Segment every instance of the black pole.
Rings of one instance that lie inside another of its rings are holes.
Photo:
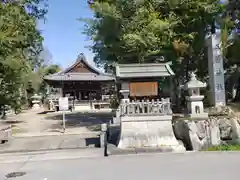
[[[104,133],[104,156],[107,157],[108,156],[107,149],[107,140],[108,136],[106,135],[109,133],[105,132]]]

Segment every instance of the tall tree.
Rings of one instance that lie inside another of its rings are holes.
[[[232,91],[233,89],[237,90],[234,101],[240,101],[240,55],[239,51],[240,45],[240,12],[239,14],[240,8],[240,1],[236,0],[227,0],[229,1],[224,3],[226,3],[226,9],[224,14],[223,15],[224,22],[223,24],[224,26],[222,36],[223,48],[224,50],[225,68],[227,71],[227,89],[230,89],[229,90],[228,94],[232,95]]]
[[[93,11],[95,15],[93,19],[85,19],[86,24],[86,28],[85,32],[87,36],[91,37],[94,43],[92,49],[96,55],[94,60],[97,64],[102,65],[107,68],[116,62],[119,63],[134,63],[151,62],[159,56],[164,56],[167,61],[172,61],[174,70],[176,74],[175,79],[175,83],[176,87],[188,80],[189,71],[197,70],[197,75],[203,79],[207,77],[207,61],[205,43],[206,28],[214,22],[217,15],[223,12],[224,5],[219,4],[218,0],[190,0],[186,1],[180,0],[143,0],[139,1],[133,0],[96,0],[90,3],[90,7]]]
[[[59,65],[55,64],[52,64],[42,67],[40,71],[39,70],[39,75],[38,77],[40,78],[39,89],[38,87],[38,92],[45,96],[48,94],[46,94],[47,92],[47,83],[43,80],[44,76],[57,73],[58,72],[62,69],[61,68]]]
[[[85,20],[86,24],[86,34],[91,37],[94,43],[92,47],[93,52],[96,53],[95,62],[100,65],[111,65],[113,61],[129,63],[136,62],[145,62],[152,61],[152,56],[157,56],[164,55],[168,60],[172,60],[176,71],[180,71],[179,74],[184,74],[179,66],[185,65],[192,68],[196,68],[197,59],[205,59],[203,54],[204,48],[205,28],[214,21],[214,16],[221,11],[221,7],[218,3],[218,0],[202,0],[198,1],[192,0],[187,1],[173,0],[144,0],[140,1],[130,0],[96,0],[89,5],[95,14],[95,18]]]
[[[27,85],[26,78],[30,72],[32,72],[38,63],[38,56],[42,49],[42,43],[43,39],[40,32],[37,28],[37,21],[42,18],[43,18],[46,12],[45,6],[41,6],[44,0],[24,0],[18,1],[6,0],[0,2],[0,76],[1,80],[0,87],[0,106],[2,107],[5,105],[10,105],[16,108],[21,105],[20,104],[21,97],[25,94],[25,90]]]

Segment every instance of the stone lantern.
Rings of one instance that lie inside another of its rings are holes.
[[[129,90],[125,89],[118,91],[123,95],[123,99],[121,99],[121,103],[129,103],[130,102],[129,97]]]
[[[189,81],[185,84],[184,89],[188,91],[189,96],[186,97],[187,102],[187,106],[188,114],[191,118],[207,118],[208,116],[208,114],[204,112],[203,101],[204,96],[202,95],[200,95],[200,88],[204,88],[206,87],[206,83],[204,83],[196,79],[196,75],[193,73],[192,72],[190,81]]]
[[[35,94],[31,97],[32,101],[32,105],[33,103],[32,108],[36,109],[40,108],[41,100],[42,97],[39,95]]]

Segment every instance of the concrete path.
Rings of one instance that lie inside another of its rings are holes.
[[[176,153],[156,154],[132,155],[101,157],[101,152],[85,151],[71,151],[73,150],[62,153],[56,152],[49,154],[42,154],[37,155],[31,154],[25,157],[19,156],[14,156],[15,161],[10,156],[1,158],[0,165],[0,179],[4,179],[8,173],[15,172],[15,175],[23,175],[15,179],[22,180],[93,180],[145,180],[227,180],[235,180],[239,179],[240,153],[205,152],[191,153]]]
[[[48,150],[69,149],[74,149],[90,147],[99,147],[100,145],[99,137],[97,136],[92,136],[86,135],[88,136],[78,135],[59,135],[57,136],[45,136],[33,137],[17,138],[13,138],[9,143],[3,144],[0,145],[0,153],[19,152],[40,151]]]

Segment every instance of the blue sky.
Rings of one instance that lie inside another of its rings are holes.
[[[89,8],[86,0],[70,0],[68,4],[63,0],[48,0],[49,7],[47,16],[47,20],[43,25],[42,21],[39,25],[41,31],[44,38],[44,45],[50,52],[52,56],[52,63],[58,63],[63,69],[75,62],[76,58],[79,53],[84,53],[90,63],[94,64],[92,60],[93,59],[93,55],[85,46],[92,44],[90,41],[87,41],[87,37],[82,33],[84,25],[85,24],[77,20],[78,18],[82,17],[86,18],[88,17],[92,17],[92,14]]]

